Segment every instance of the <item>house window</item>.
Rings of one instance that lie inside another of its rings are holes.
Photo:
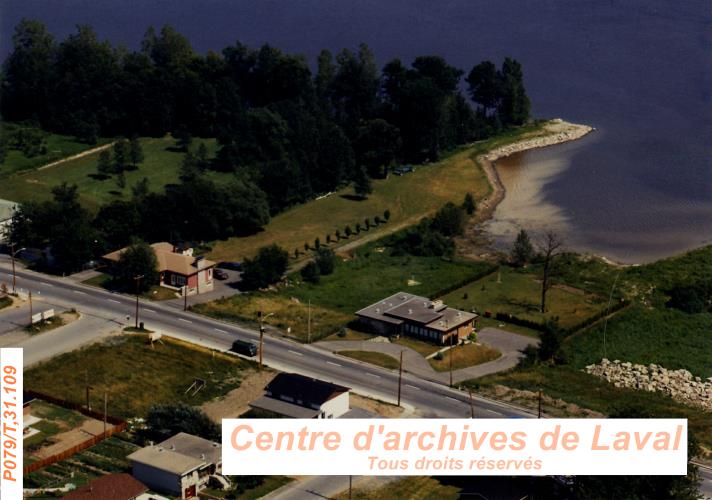
[[[171,277],[171,284],[175,286],[184,286],[186,283],[186,277],[181,275],[172,274]]]

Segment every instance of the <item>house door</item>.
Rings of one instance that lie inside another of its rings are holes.
[[[193,485],[185,489],[185,491],[184,498],[188,499],[196,496],[196,485]]]

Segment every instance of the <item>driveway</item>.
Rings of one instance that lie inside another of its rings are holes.
[[[502,354],[498,359],[478,365],[453,371],[453,379],[455,383],[507,370],[516,366],[519,360],[523,355],[521,351],[528,346],[538,344],[536,339],[495,328],[488,327],[478,331],[478,340],[499,350]],[[313,344],[317,347],[334,352],[349,350],[357,350],[382,353],[398,359],[402,351],[404,371],[414,374],[419,377],[445,384],[449,384],[449,372],[438,372],[433,369],[425,358],[414,350],[401,345],[385,342],[355,341],[324,341]]]

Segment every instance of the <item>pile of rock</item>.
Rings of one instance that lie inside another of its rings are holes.
[[[511,154],[531,149],[544,147],[562,143],[578,139],[594,130],[592,127],[586,125],[574,124],[558,119],[553,119],[544,126],[545,135],[528,138],[497,148],[482,156],[487,160],[492,161],[511,155]]]
[[[688,370],[670,370],[655,364],[646,365],[634,364],[617,360],[611,361],[604,358],[600,363],[587,366],[584,371],[612,383],[616,386],[663,393],[679,401],[700,406],[708,410],[712,410],[712,376],[704,381],[699,377],[694,377]]]

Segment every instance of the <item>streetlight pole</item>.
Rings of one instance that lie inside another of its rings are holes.
[[[453,385],[453,351],[452,353],[453,345],[453,336],[451,333],[450,337],[450,341],[449,362],[449,370],[450,374],[449,379],[450,377],[449,383],[450,387],[454,386]]]
[[[403,351],[400,352],[399,371],[398,391],[397,406],[401,407],[400,406],[401,402],[401,394],[402,380],[403,358]]]
[[[140,281],[145,275],[138,275],[133,277],[136,283],[136,291],[135,314],[135,329],[138,329],[139,325],[139,295]]]
[[[258,311],[259,325],[260,342],[259,349],[259,369],[262,370],[263,364],[263,346],[264,344],[263,339],[265,330],[263,321],[275,313],[271,313],[265,316],[263,316],[262,310]]]
[[[16,280],[15,259],[15,255],[20,252],[26,249],[24,247],[15,251],[15,243],[10,242],[11,251],[12,273],[13,277],[12,286],[13,293],[16,293]]]

